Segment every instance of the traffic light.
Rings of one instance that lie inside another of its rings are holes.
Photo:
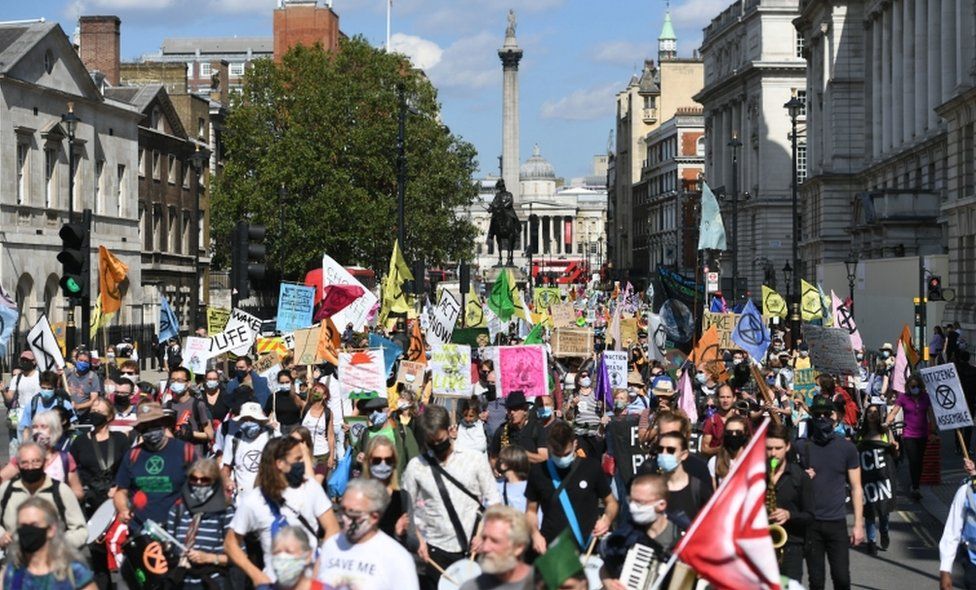
[[[266,232],[265,226],[250,224],[245,221],[239,221],[235,228],[232,241],[232,250],[231,287],[236,293],[237,301],[249,298],[253,282],[265,280],[267,269],[265,262],[266,254],[266,246],[262,243],[265,238]]]
[[[459,289],[461,294],[466,295],[470,288],[470,266],[465,262],[461,262],[459,266]]]
[[[927,285],[927,301],[943,301],[944,299],[943,291],[941,283],[941,276],[931,275],[928,280]]]
[[[86,221],[79,223],[67,223],[63,225],[59,232],[62,243],[61,250],[57,256],[57,260],[62,263],[62,271],[59,283],[64,297],[69,298],[85,298],[89,296],[90,272],[90,218],[86,217]]]

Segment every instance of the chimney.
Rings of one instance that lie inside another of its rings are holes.
[[[211,80],[210,99],[220,104],[225,107],[229,107],[229,62],[226,60],[216,60],[211,63]]]
[[[84,64],[90,72],[98,71],[104,74],[106,82],[111,86],[118,86],[120,82],[120,19],[116,16],[82,16],[79,20],[80,33],[79,38],[79,53]]]

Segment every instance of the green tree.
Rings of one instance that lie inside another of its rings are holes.
[[[470,204],[478,192],[471,179],[477,167],[475,148],[438,121],[439,106],[434,86],[401,55],[384,53],[358,37],[342,41],[338,53],[326,53],[321,47],[294,47],[279,64],[259,59],[246,74],[242,93],[235,99],[224,129],[225,166],[213,192],[211,225],[218,263],[227,259],[229,238],[236,220],[247,219],[267,226],[268,264],[289,278],[301,278],[309,267],[319,265],[323,251],[344,264],[360,264],[378,270],[385,269],[397,232],[397,168],[396,145],[399,112],[398,85],[402,85],[409,106],[405,135],[407,171],[405,255],[408,261],[422,256],[429,265],[470,258],[477,229],[468,221],[456,218],[454,208]]]

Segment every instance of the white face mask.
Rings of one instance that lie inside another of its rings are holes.
[[[591,380],[589,377],[585,377],[580,380],[580,386],[584,388],[587,388],[591,386]]]
[[[639,525],[649,525],[655,522],[659,518],[659,513],[653,505],[643,505],[630,500],[629,504],[629,508],[633,522]]]

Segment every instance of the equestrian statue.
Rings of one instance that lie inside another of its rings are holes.
[[[507,266],[513,266],[513,252],[518,242],[521,231],[521,223],[514,209],[514,199],[512,193],[507,190],[503,179],[499,179],[496,184],[496,192],[493,200],[488,209],[491,217],[487,238],[489,246],[494,238],[496,242],[499,258],[497,267],[504,266],[502,256],[504,248],[508,250]]]

